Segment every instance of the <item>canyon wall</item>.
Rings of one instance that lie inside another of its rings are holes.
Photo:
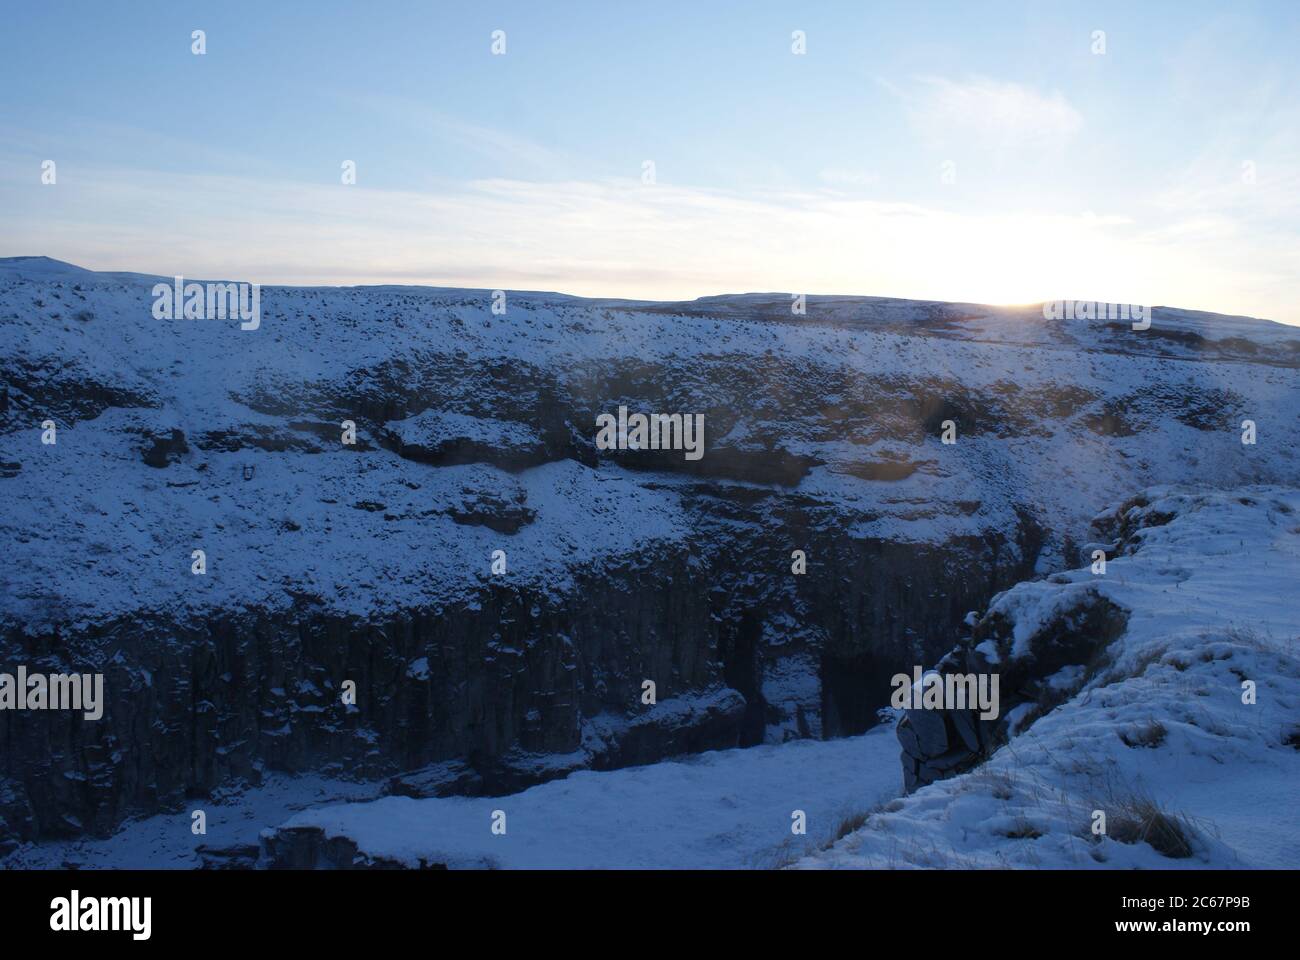
[[[10,264],[0,272],[0,494],[6,505],[0,532],[0,671],[102,672],[106,703],[99,721],[71,711],[0,711],[0,842],[111,832],[124,818],[169,809],[274,769],[380,780],[405,794],[506,793],[581,768],[610,769],[694,751],[865,731],[890,698],[889,677],[942,657],[997,591],[1077,562],[1091,514],[1152,481],[1297,481],[1297,456],[1277,439],[1296,427],[1298,340],[1265,322],[1221,317],[1229,335],[1213,339],[1205,315],[1156,309],[1152,337],[1102,323],[1066,325],[1030,311],[859,298],[810,298],[807,318],[789,318],[761,297],[720,298],[680,305],[589,301],[549,294],[512,294],[506,316],[492,314],[488,292],[402,288],[264,289],[262,326],[152,319],[146,278],[94,274],[65,265]],[[679,450],[603,450],[596,445],[596,416],[618,409],[704,415],[705,456],[691,461]],[[1260,445],[1240,443],[1241,419],[1258,423]]]

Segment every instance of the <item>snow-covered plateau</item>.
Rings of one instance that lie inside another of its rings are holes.
[[[0,260],[0,669],[104,675],[104,711],[0,710],[0,865],[672,867],[1299,866],[1300,624],[1300,330],[1265,321],[1154,307],[1149,330],[1107,319],[1045,319],[1043,308],[809,296],[806,315],[792,315],[787,294],[749,294],[670,303],[583,299],[547,293],[485,291],[416,287],[262,288],[256,329],[225,319],[155,319],[153,285],[173,278],[97,273],[37,256]],[[995,719],[913,710],[880,724],[894,674],[933,668],[1000,674],[1003,709]],[[629,411],[704,416],[704,454],[597,446],[597,416]],[[209,833],[190,831],[201,808]]]

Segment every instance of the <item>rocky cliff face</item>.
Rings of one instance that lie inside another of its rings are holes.
[[[581,767],[610,768],[716,747],[862,732],[889,699],[889,677],[949,651],[967,614],[1013,583],[1073,562],[1086,518],[1123,493],[1165,480],[1296,482],[1297,456],[1279,439],[1295,428],[1299,339],[1274,324],[1156,309],[1151,336],[1100,322],[1049,322],[1033,311],[853,298],[811,298],[806,318],[780,313],[778,298],[738,297],[671,305],[579,300],[550,294],[509,294],[506,315],[493,314],[491,292],[410,288],[264,289],[258,330],[219,320],[154,320],[148,279],[27,260],[0,269],[0,497],[4,498],[0,671],[103,672],[107,705],[99,721],[62,711],[0,711],[0,839],[108,832],[126,816],[175,807],[230,780],[255,781],[267,768],[395,779],[396,792],[507,792]],[[692,461],[679,450],[599,450],[595,417],[618,409],[704,415],[705,455]],[[1240,420],[1256,421],[1261,443],[1241,445]]]
[[[1150,488],[1100,513],[1095,531],[1107,560],[1028,581],[999,594],[936,668],[941,674],[996,674],[1000,680],[1000,710],[995,717],[952,705],[912,706],[896,727],[908,793],[873,808],[855,830],[805,859],[801,866],[1009,868],[1292,867],[1298,858],[1292,822],[1260,812],[1291,809],[1300,768],[1298,710],[1300,703],[1300,615],[1293,586],[1300,569],[1300,489],[1254,485],[1225,492],[1175,485]]]

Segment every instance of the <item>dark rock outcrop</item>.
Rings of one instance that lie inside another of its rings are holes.
[[[406,864],[361,853],[354,841],[346,837],[327,837],[322,829],[315,827],[282,827],[275,830],[265,831],[262,838],[262,853],[270,869],[359,870],[385,870],[408,869]],[[446,870],[446,863],[428,863],[421,861],[417,869]]]
[[[261,853],[261,847],[257,844],[238,844],[227,847],[214,847],[201,843],[195,851],[200,859],[200,869],[214,870],[251,869],[257,866]]]
[[[142,452],[143,462],[149,466],[159,469],[165,468],[170,464],[178,461],[181,456],[189,452],[189,447],[183,432],[178,429],[172,429],[168,435],[155,436],[151,438],[151,446]]]
[[[482,776],[470,766],[462,761],[454,760],[433,764],[397,775],[389,780],[384,789],[385,794],[423,799],[457,795],[464,796],[477,796],[482,794],[484,789]]]
[[[1109,644],[1124,632],[1128,613],[1093,591],[1019,643],[1013,639],[1015,624],[996,611],[979,620],[970,637],[938,662],[934,669],[941,675],[999,675],[998,716],[984,719],[977,709],[908,709],[896,728],[900,744],[905,788],[909,793],[927,784],[974,768],[1005,742],[1072,695],[1098,670]],[[1062,673],[1069,668],[1078,668],[1072,676]]]

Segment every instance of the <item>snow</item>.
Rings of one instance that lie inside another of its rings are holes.
[[[266,775],[259,786],[231,786],[217,790],[211,798],[189,801],[185,810],[133,820],[123,825],[114,835],[106,839],[82,838],[74,840],[22,844],[6,858],[0,858],[0,869],[57,869],[72,865],[80,869],[194,869],[202,866],[197,847],[219,848],[258,844],[260,831],[308,806],[346,800],[367,800],[377,796],[379,786],[308,775],[296,777],[274,773]],[[201,810],[206,814],[206,834],[194,835],[192,813]]]
[[[824,742],[811,740],[705,753],[652,765],[605,772],[582,771],[508,797],[420,799],[396,796],[374,799],[377,787],[311,776],[268,775],[261,786],[221,792],[213,800],[192,802],[186,811],[132,821],[110,838],[22,845],[0,867],[56,868],[69,861],[83,868],[197,868],[196,846],[224,847],[257,843],[261,832],[279,826],[314,826],[355,840],[365,854],[410,864],[445,860],[458,867],[750,868],[780,866],[831,841],[844,820],[894,796],[902,789],[897,746],[890,730],[882,726],[863,736]],[[192,835],[190,814],[200,808],[207,813],[207,835]],[[508,830],[503,837],[490,834],[492,811],[505,810]],[[801,808],[806,813],[807,835],[792,835],[792,812]]]
[[[445,862],[454,867],[718,867],[794,865],[798,868],[961,867],[1224,868],[1300,866],[1300,842],[1291,813],[1300,808],[1300,753],[1288,739],[1300,734],[1300,604],[1300,490],[1257,485],[1227,494],[1162,487],[1146,492],[1147,506],[1133,508],[1153,521],[1135,535],[1132,552],[1111,560],[1103,577],[1082,569],[1018,585],[995,598],[989,609],[1016,619],[1016,637],[1026,637],[1093,590],[1129,612],[1128,629],[1109,649],[1107,665],[1085,682],[1084,665],[1069,665],[1049,679],[1057,689],[1081,688],[1064,703],[1027,726],[1012,716],[1013,739],[978,769],[899,797],[898,746],[888,725],[859,738],[824,742],[804,740],[699,756],[614,772],[580,772],[507,798],[414,800],[400,797],[310,809],[288,819],[282,828],[313,827],[354,841],[363,855],[406,864]],[[1127,805],[1146,797],[1187,823],[1192,855],[1172,859],[1145,842],[1119,839]],[[808,812],[808,837],[783,837],[794,809]],[[865,825],[835,843],[836,828],[853,814],[869,814]],[[1106,837],[1091,836],[1093,810],[1107,811],[1110,827]],[[493,837],[489,827],[494,810],[506,811],[508,834]],[[1242,703],[1243,679],[1257,685],[1258,703]]]
[[[896,800],[841,842],[799,861],[799,868],[936,867],[1300,867],[1300,839],[1293,816],[1300,807],[1300,754],[1293,741],[1300,732],[1300,603],[1300,490],[1253,486],[1228,494],[1170,488],[1151,490],[1140,513],[1175,515],[1168,523],[1144,527],[1134,551],[1110,561],[1105,576],[1094,576],[1088,568],[1017,586],[996,598],[990,607],[1032,630],[1075,602],[1083,591],[1095,591],[1129,611],[1127,631],[1111,645],[1109,663],[1063,704],[1021,731],[979,768]],[[1191,823],[1192,856],[1178,859],[1160,855],[1150,844],[1091,837],[1092,810],[1107,811],[1113,829],[1127,799],[1147,797]],[[1243,680],[1257,684],[1257,704],[1243,704]]]
[[[1013,721],[1014,738],[980,768],[899,798],[896,743],[888,726],[851,740],[770,745],[607,773],[581,772],[508,798],[423,800],[400,798],[312,809],[287,820],[284,827],[312,827],[353,840],[363,854],[412,864],[444,861],[454,866],[551,867],[696,867],[781,865],[793,859],[796,868],[963,867],[1103,868],[1299,867],[1300,843],[1292,813],[1300,808],[1300,660],[1300,604],[1300,490],[1255,485],[1229,494],[1165,488],[1148,491],[1138,513],[1153,519],[1135,535],[1132,552],[1111,560],[1103,577],[1086,568],[1018,585],[995,599],[989,608],[1037,629],[1077,602],[1082,591],[1096,591],[1129,612],[1128,629],[1108,650],[1108,662],[1064,703],[1028,726]],[[1121,834],[1129,806],[1147,799],[1186,824],[1191,856],[1171,857]],[[798,842],[774,839],[795,808],[809,811],[810,837]],[[1085,679],[1083,665],[1071,665],[1050,678],[1053,686],[1067,690]],[[871,812],[863,827],[828,845],[845,816]],[[508,814],[507,836],[489,834],[492,810]],[[1104,838],[1090,834],[1095,810],[1106,811],[1110,825]],[[1243,703],[1243,680],[1256,683],[1257,703]]]
[[[541,441],[536,432],[521,424],[430,410],[402,420],[388,422],[384,425],[392,431],[405,443],[421,443],[431,446],[450,440],[466,439],[485,444],[495,444],[505,447],[524,447]]]
[[[1229,389],[1234,397],[1222,423],[1209,432],[1168,417],[1133,436],[1100,437],[1077,425],[1078,408],[1029,426],[964,437],[954,446],[858,436],[812,417],[783,419],[780,409],[755,408],[709,436],[711,444],[771,430],[794,452],[823,460],[799,483],[799,493],[838,509],[848,535],[929,544],[1016,530],[1015,504],[1033,504],[1052,531],[1083,528],[1091,514],[1125,492],[1182,478],[1224,487],[1252,481],[1297,482],[1300,453],[1289,441],[1300,405],[1296,370],[1274,362],[1295,354],[1296,332],[1279,324],[1157,308],[1152,329],[1235,338],[1253,346],[1258,364],[1204,347],[1179,353],[1164,340],[1079,321],[1048,323],[1035,310],[852,297],[810,297],[808,316],[791,322],[786,296],[758,294],[665,305],[510,291],[508,314],[494,317],[490,292],[413,287],[263,288],[260,328],[213,320],[158,321],[151,316],[153,276],[96,273],[43,258],[0,259],[0,352],[31,381],[11,386],[12,409],[29,394],[45,398],[0,436],[0,462],[22,465],[2,482],[9,506],[0,520],[0,545],[18,561],[4,567],[5,615],[37,632],[57,624],[91,624],[142,611],[179,615],[249,605],[271,612],[307,590],[343,614],[461,602],[475,593],[494,549],[507,549],[509,576],[560,593],[573,584],[575,569],[687,539],[697,521],[681,500],[690,478],[557,462],[512,474],[484,463],[430,468],[374,447],[344,448],[332,434],[344,418],[330,403],[393,395],[391,377],[406,371],[428,406],[389,426],[418,440],[460,436],[507,448],[534,443],[534,429],[497,409],[503,371],[563,377],[580,370],[611,369],[632,357],[683,371],[675,410],[719,404],[729,373],[779,360],[794,380],[832,396],[847,377],[898,392],[939,377],[986,395],[1051,396],[1076,385],[1095,397],[1087,409],[1152,388],[1173,399]],[[521,488],[538,517],[513,536],[455,523],[450,514],[465,489],[484,491],[510,503]],[[198,437],[227,431],[282,439],[307,449],[291,458],[248,446],[236,452],[193,448]],[[183,428],[192,451],[166,470],[140,470],[143,438]],[[60,425],[56,447],[39,443],[44,410],[100,388],[117,393],[95,408],[48,414]],[[902,480],[868,480],[846,473],[846,467],[901,457],[920,466]],[[1262,438],[1256,448],[1238,443],[1236,414],[1255,418]],[[207,551],[209,575],[191,577],[189,553]],[[294,426],[316,401],[319,434]],[[285,396],[295,405],[292,417],[267,412]]]
[[[454,868],[734,868],[779,866],[830,841],[844,820],[896,795],[902,789],[897,744],[888,728],[882,726],[863,736],[829,741],[804,740],[739,750],[715,751],[646,766],[603,772],[581,771],[508,797],[415,799],[400,797],[314,808],[290,817],[280,828],[318,827],[329,837],[348,837],[364,855],[407,864],[445,863]],[[494,835],[490,830],[494,810],[506,812],[506,834]],[[792,834],[793,811],[806,813],[807,835]]]
[[[150,276],[94,273],[44,258],[0,259],[0,356],[31,381],[11,386],[12,408],[29,393],[60,409],[57,446],[40,443],[42,412],[0,434],[0,462],[22,467],[0,479],[0,618],[33,631],[80,631],[120,615],[288,607],[294,592],[313,592],[334,610],[359,614],[472,600],[489,574],[492,550],[508,551],[508,581],[569,590],[578,570],[665,546],[689,548],[701,521],[685,504],[693,479],[561,460],[513,473],[481,462],[434,468],[399,458],[359,430],[370,449],[345,449],[329,434],[340,426],[330,401],[388,396],[392,371],[489,370],[493,377],[422,381],[427,407],[386,425],[418,442],[460,438],[511,448],[536,442],[533,428],[498,411],[497,373],[609,369],[631,358],[683,371],[676,409],[706,408],[728,374],[776,359],[811,391],[842,378],[900,391],[936,378],[988,395],[1065,397],[1061,411],[943,445],[934,436],[881,439],[833,429],[834,414],[781,421],[782,410],[749,410],[716,438],[750,444],[772,429],[797,453],[821,460],[799,483],[798,496],[834,508],[847,535],[933,545],[1015,530],[1019,504],[1079,542],[1090,516],[1136,489],[1177,479],[1218,488],[1300,482],[1298,333],[1269,322],[1157,307],[1150,336],[1090,321],[1045,322],[1039,309],[810,296],[807,317],[792,321],[785,295],[755,294],[668,305],[510,291],[508,315],[492,316],[490,292],[407,287],[263,288],[261,328],[242,332],[237,322],[153,320]],[[289,812],[292,805],[369,797],[373,789],[277,779],[243,793],[231,838],[287,821],[353,837],[370,856],[512,866],[878,866],[1300,866],[1293,812],[1300,806],[1300,752],[1287,744],[1299,717],[1300,493],[1277,485],[1228,494],[1158,487],[1143,509],[1175,518],[1146,528],[1100,578],[1083,569],[1016,586],[991,606],[1015,622],[1018,657],[1035,631],[1094,590],[1131,612],[1109,666],[1050,714],[1033,722],[980,769],[899,798],[898,745],[887,728],[848,741],[793,741],[604,773],[580,772],[504,799],[389,799]],[[112,839],[21,849],[20,857],[82,857],[88,865],[189,865],[195,860],[185,813],[133,823]],[[1148,846],[1089,837],[1089,813],[1141,792],[1193,819],[1195,855],[1173,862]],[[1168,397],[1227,397],[1207,428],[1167,415],[1133,435],[1097,436],[1077,418],[1153,389]],[[226,430],[288,438],[303,449],[290,458],[257,448],[195,450],[164,470],[140,467],[140,441],[179,427],[189,440]],[[527,505],[537,516],[513,535],[455,522],[468,490]],[[815,665],[793,661],[762,681],[771,703],[815,702]],[[316,398],[324,434],[294,428],[271,410],[279,397]],[[911,476],[889,481],[853,477],[845,468],[901,458],[918,464]],[[863,827],[824,851],[840,821],[885,802]],[[1166,733],[1154,746],[1128,746],[1123,737],[1159,724]],[[790,812],[808,811],[809,837],[790,837]],[[1257,421],[1259,445],[1240,444],[1241,418]],[[1241,704],[1241,679],[1257,680],[1259,703]],[[490,812],[508,813],[508,835],[490,835]],[[208,575],[192,576],[190,552],[206,551]],[[1045,573],[1059,566],[1053,543],[1039,565]],[[1068,691],[1081,677],[1063,670],[1057,685]]]

